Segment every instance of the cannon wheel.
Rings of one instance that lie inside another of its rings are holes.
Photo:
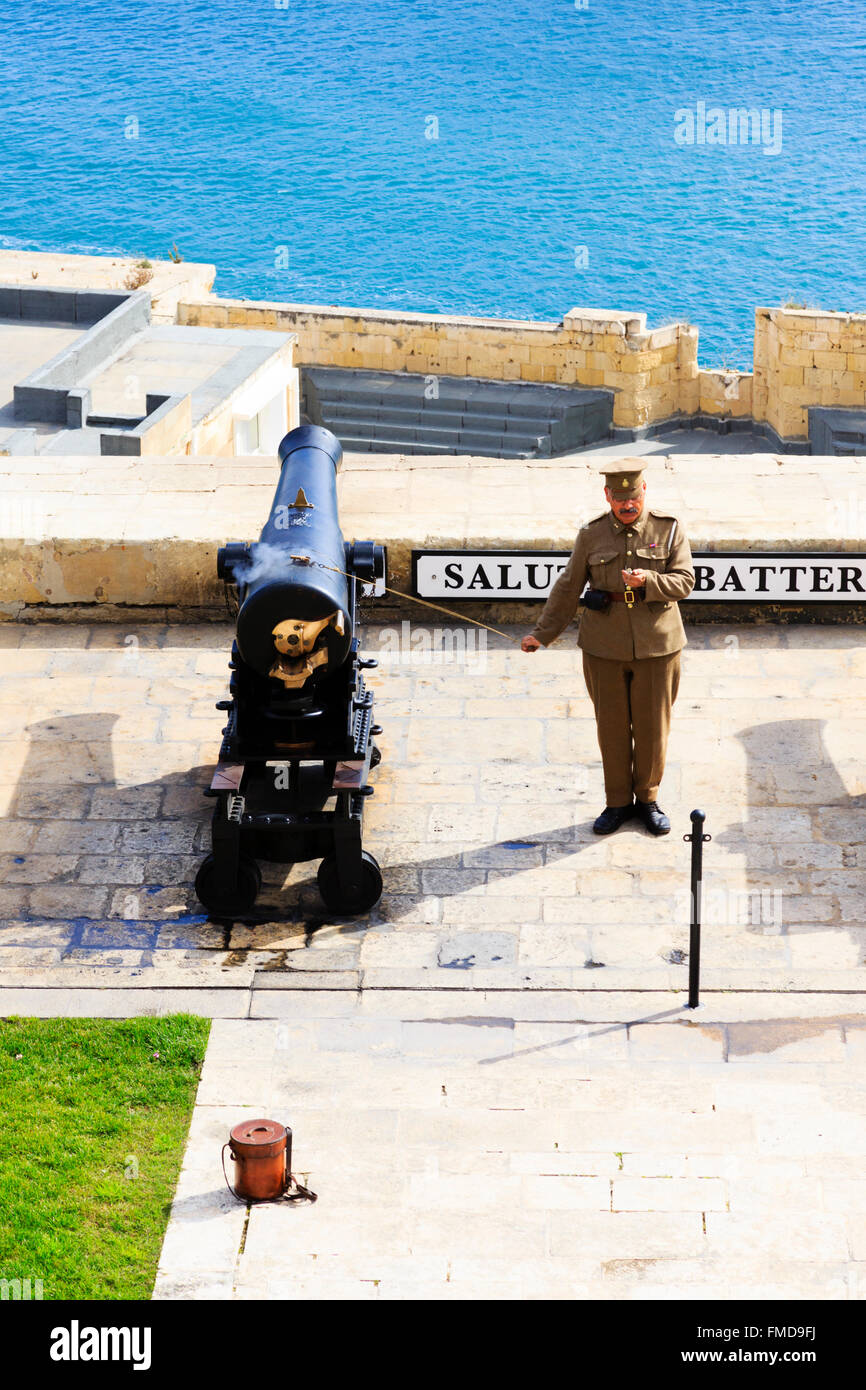
[[[382,753],[378,746],[374,744],[371,753],[371,768],[378,766],[382,758]]]
[[[382,893],[383,881],[379,866],[375,858],[366,851],[362,851],[362,885],[359,891],[351,897],[343,895],[338,881],[336,854],[331,854],[322,860],[317,873],[319,891],[327,907],[337,915],[354,915],[369,911],[379,900]]]
[[[261,887],[262,875],[256,860],[242,855],[238,862],[237,885],[234,892],[227,894],[216,888],[216,862],[213,854],[209,854],[201,864],[195,882],[196,895],[208,911],[217,915],[231,915],[244,913],[252,908]]]

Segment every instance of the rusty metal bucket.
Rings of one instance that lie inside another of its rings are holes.
[[[240,1123],[231,1130],[229,1142],[222,1149],[223,1169],[225,1176],[225,1149],[230,1148],[232,1161],[236,1164],[235,1189],[226,1181],[234,1195],[243,1201],[266,1201],[281,1197],[289,1185],[291,1178],[291,1157],[292,1139],[291,1130],[283,1124],[267,1119],[252,1119]]]

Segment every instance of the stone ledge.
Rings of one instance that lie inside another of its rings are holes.
[[[64,288],[89,290],[114,289],[129,291],[126,281],[144,257],[102,256],[16,250],[0,250],[0,283],[7,285],[17,284],[31,288],[39,284]],[[152,278],[144,284],[151,298],[154,319],[173,323],[180,298],[209,294],[216,276],[216,266],[192,262],[152,259]]]
[[[676,1026],[693,1030],[734,1024],[770,1033],[776,1025],[778,1047],[784,1045],[786,1025],[791,1032],[790,1042],[801,1036],[815,1038],[841,1027],[858,1032],[866,1027],[866,993],[831,993],[810,991],[705,991],[697,1010],[687,1009],[687,990],[528,991],[524,990],[442,990],[386,988],[364,991],[322,988],[300,991],[182,983],[134,986],[114,980],[104,986],[24,984],[4,977],[0,982],[0,1011],[5,1016],[19,1013],[34,1017],[121,1017],[187,1011],[214,1018],[295,1019],[298,1023],[316,1019],[353,1018],[392,1018],[431,1024],[479,1019],[550,1022],[572,1025],[611,1023],[638,1030]]]
[[[565,328],[581,332],[596,332],[607,333],[622,337],[646,334],[646,313],[581,307],[575,307],[565,314],[562,321]],[[660,346],[669,339],[663,337],[653,346]],[[664,330],[657,330],[664,334]],[[669,340],[675,341],[675,337]]]
[[[136,609],[138,616],[190,613],[226,614],[224,589],[216,574],[216,552],[228,540],[255,540],[268,516],[278,475],[275,462],[257,457],[241,459],[160,457],[110,460],[45,456],[0,458],[0,616],[8,619],[81,609],[90,621]],[[337,482],[345,539],[371,539],[389,547],[389,586],[408,592],[412,549],[462,547],[570,550],[578,527],[605,508],[594,457],[581,455],[527,463],[492,459],[347,454]],[[846,523],[845,497],[859,494],[864,459],[760,455],[677,455],[646,460],[650,505],[672,508],[682,520],[694,550],[859,550],[865,545],[855,508]],[[537,613],[537,605],[497,605],[505,620],[517,622]],[[776,480],[786,480],[781,512]]]
[[[177,323],[198,322],[198,313],[202,308],[231,310],[267,314],[274,313],[287,319],[312,315],[318,319],[339,321],[349,331],[366,320],[383,323],[431,324],[431,331],[439,326],[455,326],[484,329],[501,328],[548,332],[557,330],[562,326],[560,321],[530,320],[416,312],[393,309],[375,309],[360,307],[327,306],[210,295],[203,305],[192,301],[179,304]],[[608,311],[604,311],[603,317],[608,318]]]

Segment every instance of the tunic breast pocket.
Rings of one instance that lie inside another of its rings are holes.
[[[592,587],[609,590],[622,588],[621,570],[624,562],[618,551],[611,547],[601,550],[596,550],[588,555],[588,562]]]
[[[670,553],[668,546],[659,544],[655,546],[645,545],[636,547],[635,553],[638,558],[635,568],[651,569],[657,571],[666,571]]]

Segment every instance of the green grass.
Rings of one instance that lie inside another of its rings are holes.
[[[210,1020],[183,1014],[130,1020],[0,1018],[0,1279],[42,1279],[44,1299],[149,1299],[185,1143],[210,1027]]]

